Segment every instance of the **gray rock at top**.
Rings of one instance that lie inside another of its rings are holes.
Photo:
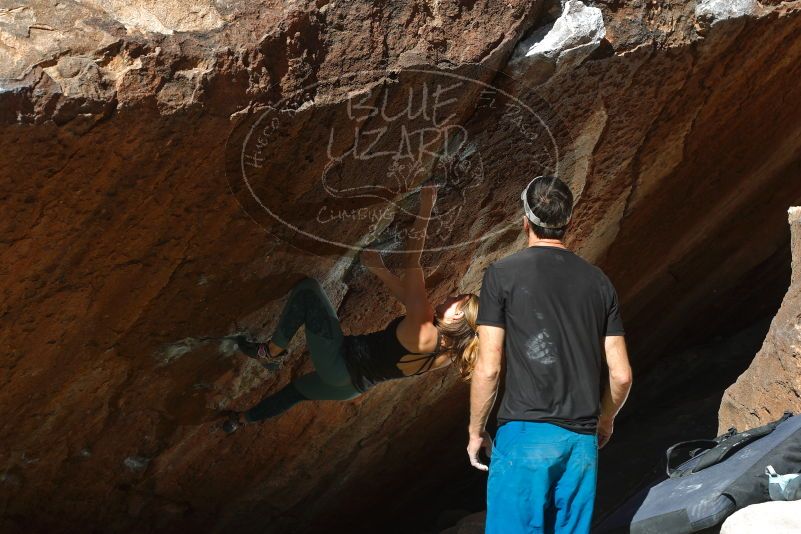
[[[696,18],[705,19],[712,22],[745,16],[755,14],[758,4],[756,0],[699,0],[696,6],[695,11]]]
[[[562,13],[555,21],[536,30],[530,36],[519,43],[514,53],[510,64],[517,70],[522,69],[528,71],[539,71],[539,81],[553,74],[558,70],[568,69],[578,65],[600,44],[606,33],[602,13],[599,8],[587,6],[579,0],[567,0],[563,5]]]

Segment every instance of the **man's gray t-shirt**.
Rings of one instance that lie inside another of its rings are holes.
[[[487,268],[482,283],[477,324],[503,327],[505,331],[506,384],[498,414],[499,425],[512,420],[549,422],[580,433],[595,434],[600,408],[603,336],[624,335],[616,291],[607,277],[600,269],[566,249],[548,246],[533,246],[495,262]]]

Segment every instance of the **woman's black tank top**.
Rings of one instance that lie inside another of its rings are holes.
[[[440,351],[441,336],[438,331],[437,344],[437,349],[430,353],[417,353],[411,352],[402,345],[397,336],[397,326],[405,316],[401,316],[392,320],[383,330],[365,334],[344,336],[343,343],[345,362],[351,377],[354,387],[363,392],[382,381],[406,377],[397,365],[406,354],[422,354],[421,358],[406,360],[410,362],[421,361],[418,371],[414,375],[421,374],[431,369]]]

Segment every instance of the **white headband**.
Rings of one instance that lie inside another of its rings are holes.
[[[572,215],[572,206],[571,209],[571,215],[569,215],[567,220],[563,223],[557,224],[547,224],[541,221],[533,212],[528,203],[527,196],[527,192],[532,183],[538,179],[543,178],[542,174],[532,179],[523,191],[520,198],[523,202],[524,211],[530,221],[537,226],[545,228],[561,228],[567,225]]]

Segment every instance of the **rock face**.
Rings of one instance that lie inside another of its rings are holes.
[[[724,522],[720,531],[721,534],[746,534],[756,532],[769,532],[779,534],[791,534],[801,530],[801,500],[792,502],[770,502],[752,505],[737,511]]]
[[[528,37],[517,46],[512,62],[519,59],[528,67],[536,61],[550,61],[554,67],[567,68],[577,66],[591,53],[599,47],[605,36],[605,28],[602,11],[596,7],[589,7],[577,0],[568,0],[559,16],[554,23],[538,28]]]
[[[724,394],[719,411],[719,433],[733,426],[741,430],[757,427],[777,419],[785,411],[801,414],[801,208],[793,207],[788,211],[792,240],[792,276],[790,285],[779,310],[772,322],[761,349],[750,366]]]
[[[274,375],[212,338],[244,331],[258,337],[269,336],[289,287],[304,274],[321,279],[349,333],[379,328],[402,310],[354,258],[360,246],[379,244],[392,264],[416,203],[416,187],[431,174],[443,182],[438,217],[424,260],[432,300],[457,291],[476,291],[486,264],[520,247],[518,193],[534,173],[557,172],[569,182],[577,200],[568,246],[606,271],[618,289],[637,374],[658,373],[661,358],[710,336],[734,333],[774,308],[783,290],[788,249],[782,212],[801,201],[801,15],[797,1],[707,10],[697,17],[695,5],[633,1],[562,6],[536,0],[384,2],[194,2],[33,2],[0,8],[0,284],[0,467],[1,531],[195,531],[294,532],[344,529],[389,531],[413,510],[423,520],[437,497],[481,484],[464,459],[467,389],[452,370],[386,384],[349,403],[303,403],[285,415],[226,437],[218,431],[213,415],[218,408],[244,409],[311,367],[298,338],[294,359]]]

